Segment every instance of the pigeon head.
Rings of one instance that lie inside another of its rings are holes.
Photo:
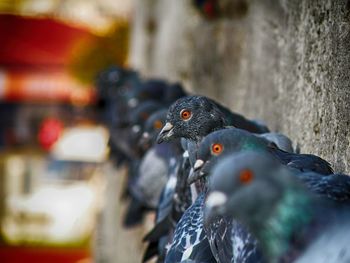
[[[208,98],[201,96],[188,96],[177,100],[177,101],[170,106],[167,114],[166,123],[158,136],[157,140],[158,144],[164,141],[169,141],[175,138],[184,138],[198,142],[207,134],[215,130],[225,126],[225,119],[223,114],[215,104]]]
[[[140,146],[145,149],[147,149],[156,142],[156,139],[159,133],[163,126],[164,126],[167,112],[167,109],[162,109],[157,111],[150,115],[150,116],[147,120],[144,126],[144,131],[140,140]]]
[[[138,79],[139,77],[138,73],[134,71],[116,66],[111,66],[105,70],[100,72],[96,80],[96,87],[97,85],[99,95],[108,99],[119,97],[123,92],[125,84],[132,79]]]
[[[132,146],[134,146],[138,143],[143,131],[144,126],[146,122],[151,115],[153,113],[158,110],[162,107],[159,103],[152,101],[147,101],[142,103],[130,112],[129,120],[130,128],[130,132],[129,139]]]
[[[197,160],[194,165],[194,171],[188,179],[188,183],[192,183],[202,177],[207,176],[218,161],[229,154],[236,152],[244,151],[248,150],[261,151],[265,149],[267,145],[267,141],[252,134],[246,131],[234,128],[228,128],[216,131],[211,133],[204,137],[199,147],[197,154]]]
[[[242,222],[248,225],[248,227],[255,230],[263,224],[264,220],[268,220],[270,216],[274,211],[276,205],[287,189],[296,182],[287,169],[283,167],[271,155],[249,151],[236,154],[232,154],[221,160],[214,168],[211,176],[209,179],[209,185],[210,193],[206,201],[205,217],[207,221],[218,215],[229,215]]]

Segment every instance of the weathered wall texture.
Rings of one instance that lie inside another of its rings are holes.
[[[217,99],[235,111],[240,112],[249,117],[263,119],[274,130],[280,131],[288,135],[299,145],[302,152],[317,154],[329,161],[334,165],[336,171],[350,173],[350,0],[299,0],[253,0],[245,2],[247,8],[215,21],[207,21],[198,15],[191,5],[189,0],[135,0],[136,5],[133,43],[130,63],[146,75],[164,77],[174,81],[182,81],[188,89]],[[233,3],[238,0],[225,1],[221,2]]]

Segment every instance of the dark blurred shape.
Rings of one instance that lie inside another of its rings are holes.
[[[249,6],[246,0],[193,0],[192,2],[195,7],[203,17],[209,20],[215,20],[213,19],[223,18],[238,19],[243,17],[248,13]]]

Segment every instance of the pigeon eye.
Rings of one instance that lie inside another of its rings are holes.
[[[161,121],[160,120],[156,120],[155,122],[154,120],[153,127],[158,130],[159,129],[161,129],[163,125]]]
[[[192,114],[191,113],[189,110],[182,110],[180,114],[182,119],[184,120],[188,120],[190,119]]]
[[[223,149],[223,145],[219,143],[216,143],[212,145],[212,152],[215,154],[219,154],[221,153]]]
[[[239,177],[240,182],[244,184],[248,184],[249,183],[253,180],[254,176],[252,171],[247,169],[246,169],[242,171],[241,170]]]

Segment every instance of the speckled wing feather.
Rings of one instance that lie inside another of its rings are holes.
[[[213,254],[218,262],[223,263],[258,263],[265,262],[256,240],[246,229],[243,225],[229,217],[218,216],[208,223],[205,228]]]
[[[279,159],[282,163],[290,167],[298,170],[304,172],[311,172],[309,171],[320,173],[318,174],[328,175],[333,173],[333,170],[331,166],[328,162],[317,156],[310,154],[298,154],[286,152],[281,150],[277,148],[270,147],[269,152]]]
[[[174,237],[172,243],[169,248],[165,261],[166,263],[183,262],[186,260],[192,260],[189,262],[204,263],[209,263],[216,262],[211,252],[208,240],[203,227],[203,208],[205,197],[203,192],[197,199],[194,204],[187,209],[182,217],[178,223],[175,230]]]
[[[350,202],[350,177],[346,175],[340,174],[333,174],[329,176],[323,176],[316,173],[309,172],[307,173],[298,173],[297,175],[305,184],[310,190],[319,195],[330,199],[339,202]]]

